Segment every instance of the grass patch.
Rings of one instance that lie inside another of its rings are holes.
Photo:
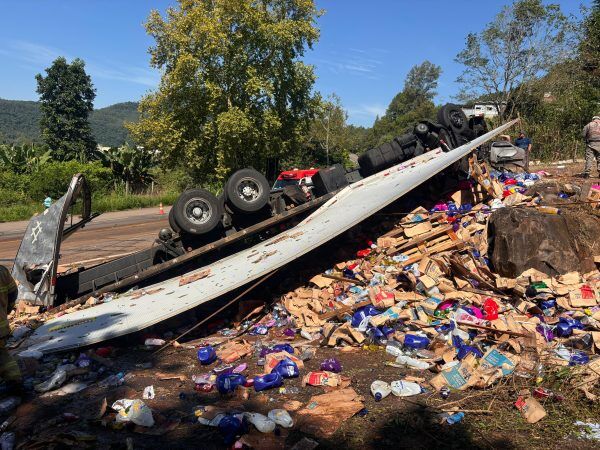
[[[161,202],[165,206],[173,204],[179,194],[174,192],[155,195],[126,195],[114,193],[93,198],[92,203],[92,211],[100,213],[123,210],[158,206]],[[35,214],[41,213],[44,209],[41,203],[31,203],[22,205],[0,206],[0,222],[7,222],[24,220],[28,220]]]

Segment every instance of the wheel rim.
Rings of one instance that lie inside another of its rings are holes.
[[[240,180],[237,185],[236,189],[236,193],[239,198],[244,202],[251,203],[257,200],[262,196],[263,190],[261,184],[256,182],[253,178],[245,177]]]
[[[449,112],[449,115],[450,121],[453,126],[458,128],[462,128],[464,124],[464,121],[462,116],[459,111],[453,110]]]
[[[213,215],[213,209],[209,202],[201,198],[192,198],[186,202],[184,209],[186,218],[191,222],[195,224],[200,225],[207,223]]]

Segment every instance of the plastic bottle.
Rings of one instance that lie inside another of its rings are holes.
[[[371,385],[371,392],[375,399],[375,401],[380,401],[391,393],[391,389],[390,385],[386,382],[379,380],[375,380]]]
[[[293,425],[293,420],[287,410],[283,409],[273,409],[268,414],[268,418],[270,419],[278,425],[284,428],[291,428]]]
[[[100,387],[116,387],[122,385],[124,381],[124,376],[123,372],[119,372],[119,373],[111,375],[103,380],[99,383]]]
[[[297,365],[289,358],[286,358],[282,360],[273,368],[272,372],[276,372],[283,378],[297,378],[299,375],[299,370]]]
[[[224,394],[234,392],[237,386],[244,385],[246,382],[246,378],[240,374],[229,373],[217,376],[216,383],[219,393]]]
[[[59,387],[66,381],[67,377],[67,371],[60,365],[54,372],[50,378],[46,381],[42,383],[35,386],[35,390],[42,393],[50,391]]]
[[[9,413],[21,403],[21,399],[20,398],[15,396],[11,396],[4,399],[0,401],[0,415],[4,415]]]
[[[275,422],[267,417],[259,413],[252,413],[248,412],[243,414],[251,424],[252,423],[260,432],[264,433],[268,433],[273,432],[276,426]]]
[[[404,346],[412,349],[421,349],[429,347],[430,342],[428,338],[424,336],[409,334],[405,334],[403,342]]]
[[[401,397],[411,396],[421,394],[422,390],[420,385],[416,383],[407,381],[398,380],[392,382],[390,386],[391,386],[391,392],[395,395]]]
[[[547,206],[540,206],[537,208],[539,212],[540,212],[548,214],[554,214],[554,215],[562,213],[561,212],[561,210],[559,208]]]
[[[458,423],[463,420],[464,416],[465,416],[464,412],[459,412],[450,415],[446,418],[446,422],[451,425]]]
[[[16,436],[14,432],[4,432],[0,437],[0,449],[3,450],[13,450],[15,446],[16,440]]]
[[[208,365],[215,361],[217,358],[216,352],[212,346],[208,345],[209,346],[202,347],[198,350],[197,355],[198,359],[202,365]]]
[[[389,341],[386,346],[386,352],[391,355],[397,357],[404,354],[403,353],[402,348],[402,344],[399,342],[393,341]]]
[[[166,342],[165,340],[156,338],[149,338],[145,340],[144,345],[149,346],[161,346],[165,344]]]
[[[276,372],[271,373],[263,376],[259,376],[254,378],[254,387],[257,392],[277,387],[281,386],[283,383],[283,379],[280,374]]]
[[[245,428],[242,420],[234,415],[225,414],[220,418],[217,426],[224,439],[225,444],[228,446],[234,443],[237,436],[243,434]]]
[[[425,370],[429,368],[430,364],[424,361],[419,360],[406,355],[401,354],[396,357],[396,363],[399,364],[405,365],[412,368],[421,370]]]

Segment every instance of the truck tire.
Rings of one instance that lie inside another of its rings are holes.
[[[468,119],[462,109],[458,105],[452,104],[447,104],[442,106],[438,112],[437,118],[440,123],[447,128],[453,130],[458,133],[462,132],[466,129],[468,129]]]
[[[374,148],[367,151],[358,157],[358,162],[363,176],[368,176],[378,172],[378,171],[382,170],[385,164],[385,161],[381,152],[380,148]]]
[[[383,157],[384,161],[384,167],[387,168],[397,164],[398,158],[396,153],[394,149],[390,143],[383,143],[379,148]]]
[[[270,189],[269,184],[265,176],[253,169],[249,168],[245,168],[237,171],[229,178],[225,186],[225,194],[226,202],[233,212],[245,214],[257,212],[263,208],[269,202]]]
[[[399,144],[395,139],[390,142],[390,144],[395,154],[398,163],[406,160],[406,158],[404,150],[400,144]]]
[[[172,209],[174,221],[181,229],[187,233],[195,235],[199,235],[207,233],[215,229],[220,222],[223,211],[221,204],[215,195],[205,189],[197,188],[184,191],[177,199]]]
[[[170,227],[174,232],[179,234],[181,232],[181,228],[180,227],[175,220],[174,216],[174,212],[175,208],[174,205],[169,212],[168,217],[169,225]]]

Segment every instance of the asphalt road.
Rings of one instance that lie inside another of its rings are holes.
[[[168,226],[168,207],[166,207],[164,216],[159,214],[158,208],[148,208],[103,214],[69,237],[62,245],[60,264],[64,264],[125,254],[146,248],[152,245],[160,229]],[[0,223],[0,264],[10,267],[17,251],[28,222],[16,222]]]

